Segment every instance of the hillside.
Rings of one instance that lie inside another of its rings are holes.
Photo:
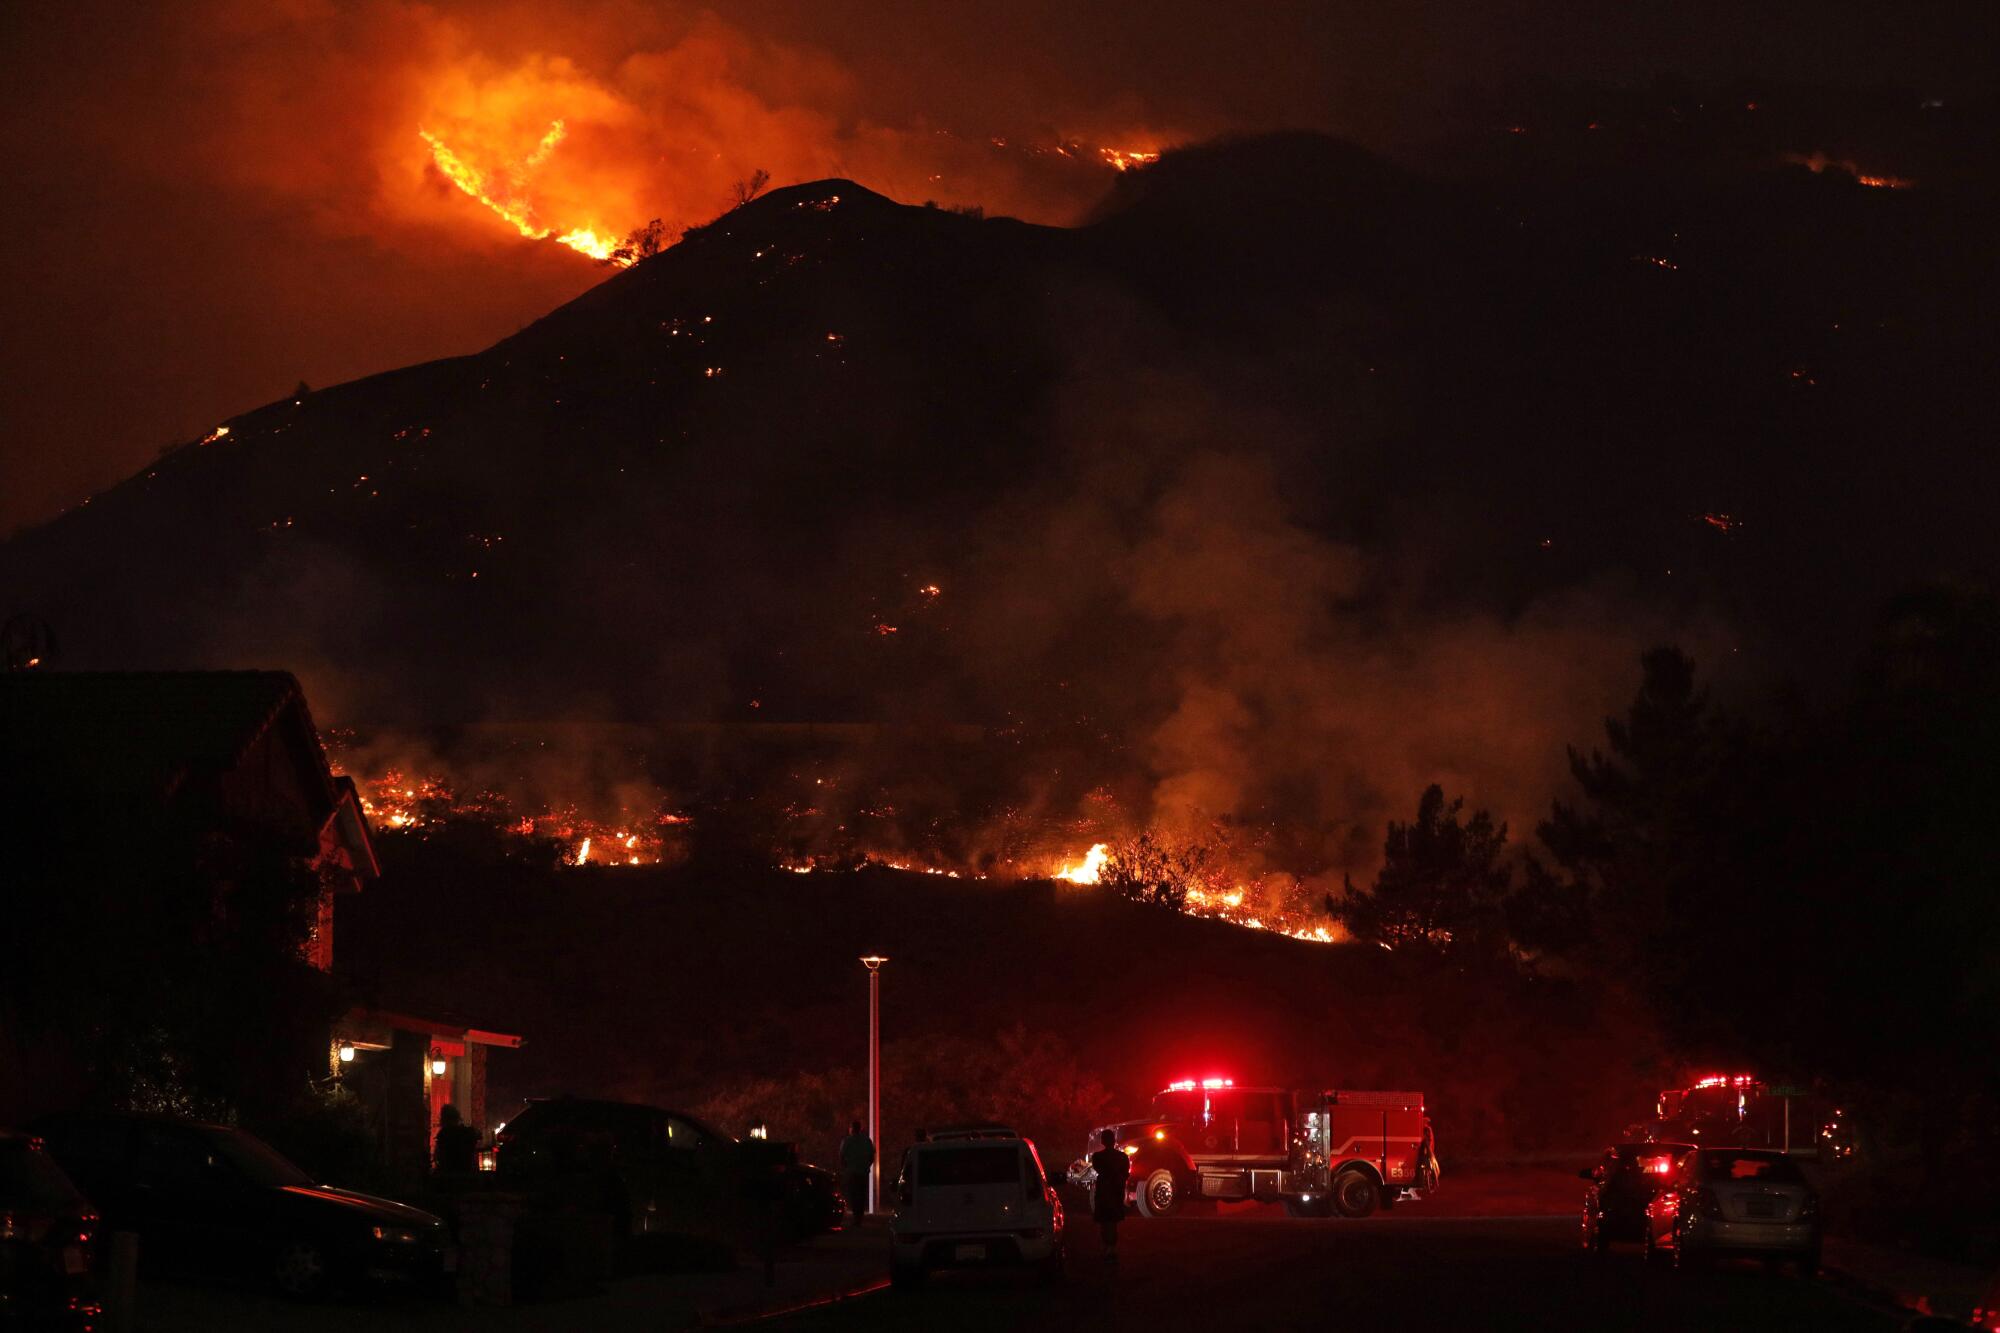
[[[0,597],[52,626],[58,667],[282,666],[301,674],[321,723],[427,725],[513,721],[964,724],[998,737],[980,803],[1078,823],[1085,793],[1104,792],[1125,825],[1222,820],[1272,830],[1270,857],[1297,875],[1368,869],[1385,820],[1436,779],[1528,828],[1564,775],[1562,752],[1630,691],[1637,651],[1665,637],[1686,642],[1734,682],[1835,673],[1881,596],[1917,577],[1993,564],[1995,282],[1982,201],[1947,189],[1867,189],[1852,175],[1775,162],[1688,174],[1639,167],[1453,181],[1424,177],[1317,135],[1283,135],[1183,149],[1123,178],[1094,223],[1068,231],[896,204],[844,180],[773,190],[482,353],[396,371],[243,411],[82,508],[0,546]],[[889,806],[908,769],[850,784],[831,820]]]
[[[1425,1089],[1450,1152],[1472,1156],[1587,1144],[1638,1116],[1650,1101],[1661,1058],[1641,1024],[1599,995],[1554,982],[1457,975],[1361,946],[1319,946],[1137,905],[1104,890],[1043,882],[998,884],[888,871],[816,874],[533,869],[517,859],[481,864],[461,846],[393,836],[385,842],[386,879],[341,907],[341,956],[383,1003],[447,1005],[483,1025],[525,1034],[527,1045],[492,1060],[492,1108],[503,1116],[513,1099],[574,1091],[683,1106],[744,1104],[741,1089],[826,1074],[832,1099],[815,1120],[750,1100],[778,1131],[824,1151],[865,1094],[866,985],[860,955],[887,954],[882,993],[886,1088],[907,1093],[888,1115],[903,1136],[922,1119],[908,1103],[954,1084],[969,1046],[988,1050],[1019,1026],[1043,1065],[990,1072],[958,1114],[1041,1115],[1063,1079],[1097,1082],[1128,1113],[1172,1077],[1221,1073],[1248,1080]],[[1088,1124],[1035,1124],[1067,1153]],[[1050,1086],[1023,1091],[1023,1075]]]

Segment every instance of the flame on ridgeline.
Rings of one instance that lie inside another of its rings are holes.
[[[619,238],[591,227],[576,227],[560,234],[539,219],[530,192],[534,172],[543,165],[567,136],[565,122],[559,118],[552,122],[531,154],[498,170],[482,169],[429,130],[417,131],[430,149],[433,163],[443,177],[511,224],[525,238],[537,240],[553,238],[557,242],[597,260],[611,260]],[[628,259],[616,259],[621,266],[632,262]]]
[[[1124,172],[1136,167],[1149,165],[1159,160],[1161,153],[1155,150],[1100,148],[1099,153],[1100,158],[1118,172]]]

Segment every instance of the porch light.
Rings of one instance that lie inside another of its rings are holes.
[[[430,1061],[430,1072],[435,1077],[442,1077],[447,1073],[448,1063],[444,1056],[433,1056]]]
[[[356,1054],[356,1047],[350,1042],[341,1042],[337,1052],[338,1060],[344,1064],[349,1064],[354,1061]]]

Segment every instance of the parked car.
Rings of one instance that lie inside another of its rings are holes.
[[[1031,1265],[1046,1279],[1060,1279],[1064,1269],[1063,1206],[1032,1142],[1002,1125],[934,1131],[930,1141],[914,1146],[904,1157],[895,1188],[896,1205],[891,1221],[892,1283],[901,1289],[920,1285],[932,1271],[950,1268]]]
[[[98,1214],[37,1139],[0,1131],[0,1328],[89,1329],[99,1313],[94,1294]]]
[[[305,1299],[348,1284],[433,1282],[456,1265],[444,1224],[437,1216],[400,1202],[318,1183],[261,1139],[241,1130],[156,1115],[74,1113],[48,1117],[34,1125],[54,1158],[99,1207],[107,1228],[138,1233],[142,1265],[171,1274],[223,1274],[268,1280],[288,1295]]]
[[[759,1138],[736,1141],[737,1165],[743,1177],[745,1198],[775,1205],[779,1240],[793,1242],[841,1228],[847,1213],[833,1172],[801,1162],[796,1144]]]
[[[746,1200],[744,1166],[735,1140],[688,1115],[641,1104],[563,1097],[533,1101],[496,1135],[496,1170],[506,1187],[563,1197],[580,1206],[611,1213],[621,1236],[628,1240],[655,1235],[733,1243],[741,1238]]]
[[[1668,1185],[1680,1157],[1693,1150],[1693,1145],[1647,1141],[1620,1143],[1607,1148],[1597,1165],[1578,1172],[1589,1184],[1582,1207],[1582,1244],[1585,1249],[1601,1256],[1613,1241],[1644,1242],[1647,1208],[1654,1196]]]
[[[1681,1268],[1724,1256],[1755,1257],[1770,1262],[1791,1261],[1807,1276],[1818,1270],[1821,1250],[1819,1198],[1791,1157],[1779,1151],[1726,1148],[1700,1148],[1683,1154],[1667,1188],[1654,1196],[1646,1210],[1645,1246],[1648,1259],[1670,1257]]]

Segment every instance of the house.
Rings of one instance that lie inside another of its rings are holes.
[[[334,969],[338,900],[364,891],[381,873],[352,779],[332,774],[298,681],[290,673],[269,671],[105,673],[36,671],[0,672],[0,795],[13,836],[32,838],[37,828],[61,819],[73,827],[80,811],[114,838],[133,830],[163,828],[221,837],[246,830],[271,839],[317,876],[320,888],[303,960],[330,977]],[[349,1007],[326,1035],[326,1074],[352,1088],[368,1109],[385,1165],[399,1174],[421,1172],[439,1112],[448,1101],[476,1128],[485,1124],[485,1061],[488,1050],[520,1046],[522,1039],[452,1018],[426,1017],[374,1004]]]

